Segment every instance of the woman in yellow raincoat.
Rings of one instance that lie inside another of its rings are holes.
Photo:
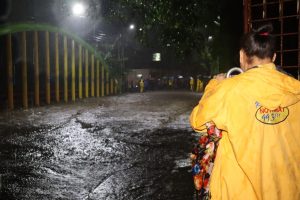
[[[244,73],[227,79],[220,75],[210,81],[206,88],[202,98],[191,114],[190,122],[194,130],[201,132],[207,128],[207,122],[213,122],[217,128],[222,130],[222,135],[219,142],[209,183],[210,199],[247,200],[257,199],[266,200],[300,200],[300,82],[293,78],[277,70],[274,61],[276,57],[275,50],[275,37],[271,34],[272,26],[266,25],[245,35],[241,40],[240,63]]]

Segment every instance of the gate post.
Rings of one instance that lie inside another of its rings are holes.
[[[95,70],[94,59],[94,54],[91,54],[91,97],[94,97],[95,83],[95,79],[94,81],[95,77],[95,72],[94,68]]]
[[[49,44],[49,33],[47,30],[45,33],[45,44],[46,52],[45,50],[46,56],[45,54],[46,70],[46,78],[45,76],[46,82],[46,103],[49,104],[50,104],[50,97],[51,99],[50,94],[50,54],[49,47],[50,49]]]
[[[38,45],[39,47],[38,38],[38,32],[36,31],[34,31],[34,87],[35,105],[38,106],[40,105],[39,92],[39,50]]]
[[[78,66],[79,70],[78,68],[78,75],[79,87],[78,85],[79,89],[79,99],[82,99],[82,46],[80,45],[79,44],[78,55],[79,53],[78,58],[79,56],[78,61],[79,62]]]
[[[101,95],[103,98],[104,94],[104,89],[105,91],[104,87],[105,89],[104,82],[105,84],[104,77],[104,73],[105,73],[104,69],[104,65],[102,63],[101,68]]]
[[[96,96],[99,97],[99,92],[100,86],[99,88],[100,83],[100,79],[99,81],[100,76],[99,75],[100,71],[99,67],[100,68],[99,64],[99,60],[97,58],[96,71]]]
[[[25,31],[21,33],[21,42],[22,60],[22,66],[21,70],[22,76],[22,100],[23,106],[26,110],[28,107],[28,99],[27,82],[27,60],[26,43],[26,33]]]
[[[12,57],[12,47],[11,34],[8,34],[7,37],[7,51],[7,77],[8,95],[8,109],[10,110],[14,109],[14,105],[13,90],[13,74]]]
[[[88,55],[88,51],[86,48],[85,53],[85,97],[88,98],[89,96],[89,62]]]
[[[72,81],[71,79],[72,83],[71,81],[72,93],[71,91],[72,95],[72,100],[74,103],[75,99],[75,42],[76,41],[72,40],[72,45],[71,49],[72,47],[71,52],[72,52],[71,57],[71,67],[72,73],[71,71]]]
[[[67,42],[67,38],[65,35],[63,39],[64,47],[64,101],[67,102],[68,102],[68,55]]]
[[[107,69],[106,72],[106,95],[109,95],[109,73]]]
[[[58,33],[55,33],[55,94],[56,102],[59,102],[60,100],[60,96],[59,79],[59,52]]]
[[[114,92],[114,83],[113,78],[110,78],[110,94],[112,94],[113,96]]]

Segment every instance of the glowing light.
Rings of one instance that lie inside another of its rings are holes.
[[[80,3],[75,3],[77,4],[74,4],[72,9],[73,15],[83,17],[85,12],[85,8],[84,5]]]
[[[159,53],[154,53],[153,56],[152,60],[155,61],[161,61],[161,54]]]
[[[130,31],[131,30],[135,29],[135,25],[133,24],[132,23],[129,27]]]

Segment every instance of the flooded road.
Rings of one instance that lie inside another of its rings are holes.
[[[1,112],[0,118],[0,199],[69,199],[114,200],[118,199],[131,200],[169,200],[184,200],[193,199],[193,184],[190,169],[189,153],[196,136],[190,127],[188,118],[191,111],[198,101],[201,95],[189,92],[179,92],[156,92],[127,94],[111,97],[85,99],[74,103],[53,105],[30,109],[25,111]]]

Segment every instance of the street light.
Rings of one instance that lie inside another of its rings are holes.
[[[75,3],[72,8],[73,15],[75,16],[84,17],[85,12],[85,8],[83,4],[81,3]]]
[[[135,29],[135,25],[134,24],[130,24],[129,29],[131,30]]]

